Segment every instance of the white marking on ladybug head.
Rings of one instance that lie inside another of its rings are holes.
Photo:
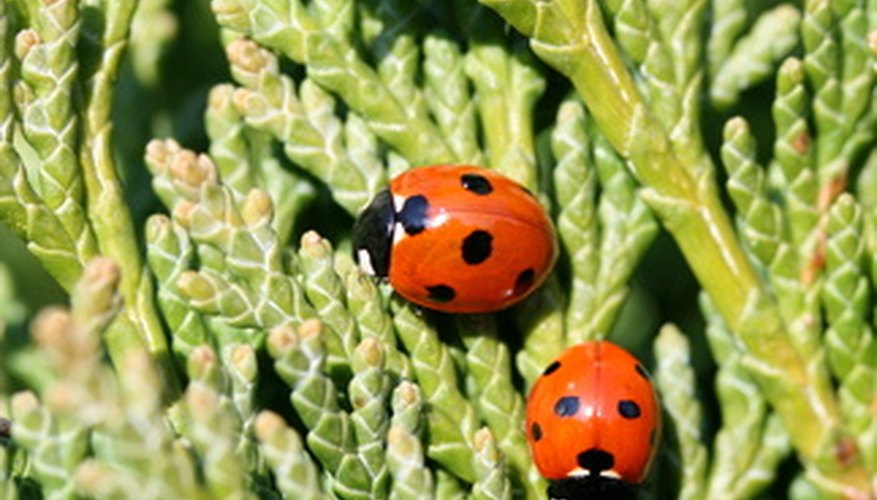
[[[405,202],[407,198],[403,196],[394,194],[392,197],[395,212],[398,213],[402,211]]]
[[[570,477],[587,477],[591,475],[591,471],[580,467],[577,467],[566,474]],[[606,470],[600,471],[600,477],[615,479],[622,479],[619,473],[613,469]]]
[[[601,471],[600,476],[602,477],[614,479],[621,479],[621,475],[616,471],[613,469],[608,469],[610,470],[605,470]]]
[[[576,468],[570,471],[567,475],[569,477],[585,477],[590,476],[590,470],[579,467],[576,467]]]
[[[403,239],[407,236],[407,234],[401,222],[398,222],[394,224],[392,244],[394,246]]]
[[[368,251],[364,248],[357,249],[357,258],[359,267],[365,274],[373,276],[376,274],[373,265],[371,261],[371,256]]]

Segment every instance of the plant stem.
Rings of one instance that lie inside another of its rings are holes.
[[[99,41],[98,47],[87,47],[95,72],[83,75],[85,80],[80,157],[88,201],[88,215],[96,233],[101,253],[113,259],[122,271],[120,290],[126,305],[125,310],[107,333],[108,351],[116,363],[131,346],[143,342],[147,346],[160,367],[165,380],[168,400],[175,400],[179,393],[179,382],[153,299],[152,284],[140,253],[131,215],[126,203],[113,158],[111,133],[112,129],[111,114],[115,85],[136,1],[126,0],[115,2],[106,2],[104,26],[91,26],[91,30],[102,29],[89,34]]]

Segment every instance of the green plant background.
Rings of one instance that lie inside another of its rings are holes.
[[[564,345],[606,337],[636,353],[653,372],[665,410],[665,438],[651,477],[640,489],[643,498],[874,498],[877,493],[877,351],[873,294],[877,278],[877,156],[875,150],[877,1],[597,0],[0,0],[0,417],[13,421],[11,438],[0,437],[0,497],[275,498],[544,498],[546,484],[529,460],[522,423],[526,390]],[[496,315],[452,316],[418,310],[356,270],[350,255],[350,228],[356,214],[392,175],[410,167],[439,163],[470,163],[495,168],[539,193],[557,226],[563,254],[549,282],[523,304]]]

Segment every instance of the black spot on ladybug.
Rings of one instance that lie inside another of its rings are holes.
[[[614,466],[614,457],[612,454],[600,449],[592,448],[577,455],[577,464],[584,469],[589,471],[592,476],[600,475],[602,471],[611,470]]]
[[[643,378],[648,381],[650,381],[650,378],[644,367],[641,364],[637,363],[635,367],[636,372]]]
[[[566,396],[559,399],[554,406],[554,413],[560,417],[572,416],[576,414],[580,406],[579,398],[574,396]]]
[[[560,368],[561,364],[559,361],[554,361],[547,367],[546,368],[543,373],[543,377],[549,375],[554,372],[558,369]]]
[[[441,284],[440,285],[428,286],[426,288],[429,300],[440,303],[446,303],[452,301],[456,295],[455,291],[452,287]]]
[[[407,234],[412,236],[420,233],[425,229],[428,218],[427,212],[429,207],[429,203],[426,197],[422,195],[415,195],[406,199],[401,210],[396,216],[396,220],[400,223]]]
[[[535,277],[535,271],[531,268],[527,268],[519,274],[516,280],[514,288],[514,295],[521,295],[525,293],[532,287]]]
[[[473,173],[469,173],[461,176],[461,183],[463,188],[478,195],[485,195],[490,194],[493,190],[492,186],[488,180],[481,175]]]
[[[463,241],[462,248],[462,257],[465,262],[470,265],[476,265],[481,263],[488,259],[492,252],[492,245],[493,237],[489,232],[482,230],[475,230],[468,235]]]
[[[621,400],[618,404],[618,411],[621,416],[627,419],[634,419],[640,417],[641,413],[640,407],[637,404],[637,403],[631,400]]]
[[[533,423],[531,427],[531,433],[532,439],[536,442],[538,442],[542,437],[543,436],[541,428],[538,423]]]

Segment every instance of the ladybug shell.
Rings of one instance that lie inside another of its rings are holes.
[[[428,308],[457,313],[490,312],[508,307],[526,297],[542,283],[556,260],[558,250],[553,225],[538,200],[522,186],[496,172],[476,167],[446,165],[416,168],[403,173],[392,180],[388,194],[380,194],[362,214],[354,230],[354,244],[361,264],[364,249],[371,255],[372,266],[379,276],[384,270],[396,292],[411,301]],[[390,238],[386,244],[381,238]]]
[[[600,477],[634,483],[643,482],[655,454],[661,426],[659,401],[648,374],[636,358],[620,347],[607,341],[592,341],[570,347],[548,366],[531,391],[527,403],[526,421],[527,437],[535,463],[543,476],[549,479]]]

